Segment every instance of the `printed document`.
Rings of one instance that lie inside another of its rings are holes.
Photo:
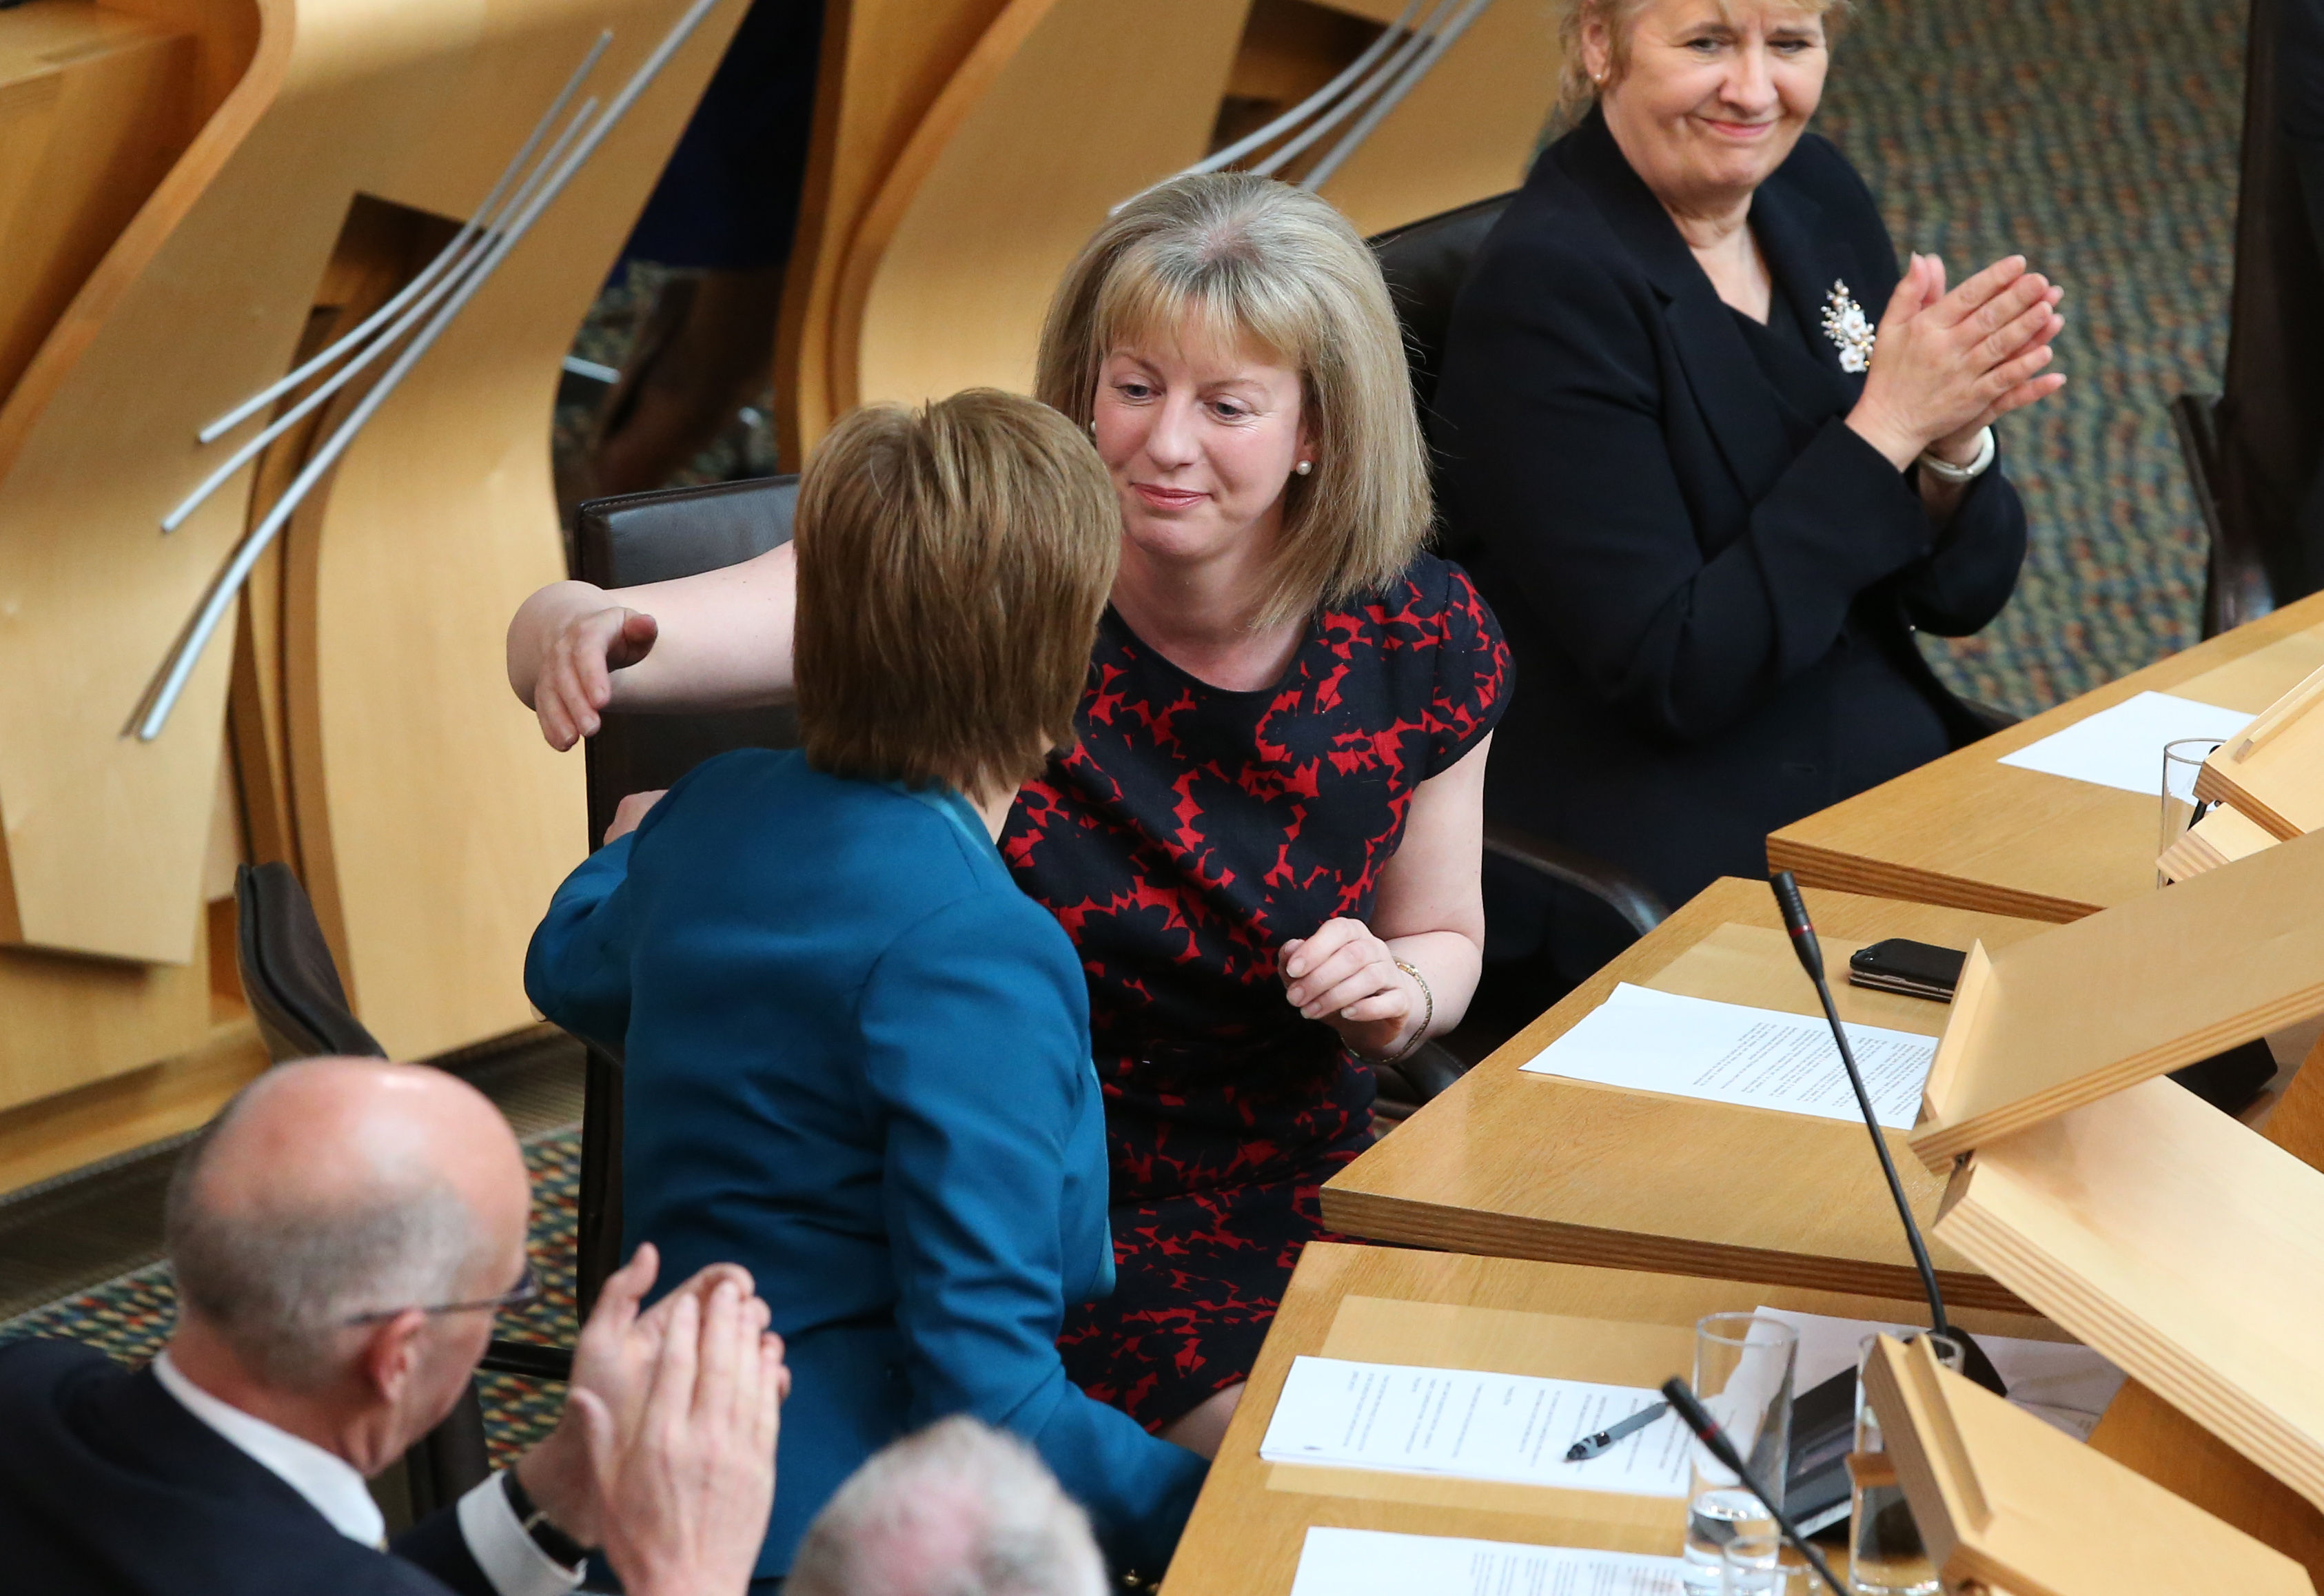
[[[1296,1360],[1260,1447],[1265,1461],[1456,1476],[1560,1488],[1682,1498],[1689,1490],[1689,1435],[1669,1412],[1594,1458],[1567,1463],[1563,1455],[1574,1443],[1663,1399],[1652,1389],[1543,1378],[1300,1356]]]
[[[2163,746],[2174,741],[2200,738],[2223,743],[2238,733],[2254,718],[2251,715],[2153,691],[2144,691],[2000,759],[1999,763],[2134,792],[2160,801]]]
[[[1291,1596],[1683,1596],[1680,1558],[1459,1538],[1316,1527],[1306,1531]]]
[[[1826,1019],[1668,993],[1622,983],[1606,1002],[1521,1068],[1600,1084],[1847,1121],[1860,1121],[1859,1112]],[[1881,1125],[1908,1130],[1914,1121],[1937,1043],[1932,1037],[1852,1023],[1845,1030]]]

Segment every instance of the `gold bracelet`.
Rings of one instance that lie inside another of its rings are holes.
[[[1399,959],[1394,961],[1396,967],[1413,978],[1422,990],[1425,1002],[1424,1017],[1412,1039],[1392,1056],[1376,1062],[1380,1065],[1391,1066],[1399,1063],[1416,1052],[1427,1038],[1434,1013],[1433,992],[1423,973],[1415,965]]]

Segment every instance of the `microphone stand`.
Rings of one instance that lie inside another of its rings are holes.
[[[1933,1267],[1894,1163],[1828,983],[1819,941],[1792,872],[1775,872],[1770,882],[1798,960],[1815,987],[1918,1270],[1932,1322],[1932,1331],[1962,1347],[1964,1370],[1979,1384],[2002,1395],[2006,1388],[1987,1355],[1966,1333],[1950,1325]]]
[[[1836,1596],[1850,1596],[1847,1588],[1836,1577],[1820,1550],[1808,1541],[1787,1514],[1751,1472],[1741,1455],[1683,1379],[1674,1377],[1662,1385],[1662,1393],[1690,1429],[1724,1468],[1733,1472],[1769,1512],[1784,1538],[1805,1559]]]

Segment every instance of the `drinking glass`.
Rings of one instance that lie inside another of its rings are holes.
[[[2197,738],[2173,741],[2163,748],[2158,854],[2168,851],[2210,807],[2196,798],[2195,783],[2205,761],[2221,744],[2219,740]],[[2168,879],[2157,866],[2157,887],[2169,885]]]
[[[1849,1586],[1859,1596],[1935,1596],[1941,1587],[1886,1448],[1877,1416],[1865,1393],[1864,1370],[1880,1337],[1868,1334],[1859,1343],[1854,1450],[1849,1460],[1851,1486]],[[1923,1333],[1941,1366],[1958,1372],[1963,1368],[1963,1350],[1953,1338]]]
[[[1782,1563],[1782,1542],[1777,1535],[1754,1532],[1734,1536],[1723,1547],[1720,1596],[1788,1596],[1793,1588],[1790,1571]]]
[[[1781,1505],[1789,1450],[1797,1335],[1790,1324],[1746,1312],[1709,1315],[1697,1323],[1692,1386],[1702,1404],[1725,1432],[1757,1481]],[[1740,1534],[1773,1534],[1776,1527],[1757,1497],[1697,1442],[1691,1448],[1692,1474],[1683,1579],[1691,1596],[1715,1596],[1721,1587],[1724,1548]]]

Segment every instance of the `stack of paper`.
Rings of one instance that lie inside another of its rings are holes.
[[[1499,1542],[1317,1527],[1307,1529],[1291,1596],[1682,1596],[1681,1559]]]
[[[1668,1413],[1594,1458],[1567,1463],[1563,1453],[1578,1441],[1661,1400],[1658,1393],[1642,1388],[1517,1375],[1296,1357],[1260,1447],[1265,1461],[1458,1476],[1543,1486],[1680,1498],[1689,1490],[1689,1437],[1681,1423]]]
[[[1602,1005],[1525,1066],[1524,1070],[1608,1084],[1840,1120],[1861,1119],[1826,1019],[1671,994],[1622,983]],[[1845,1029],[1881,1124],[1899,1130],[1912,1128],[1937,1044],[1933,1038],[1851,1023]]]
[[[2123,1371],[2099,1352],[2078,1342],[2057,1342],[1977,1333],[1976,1342],[1987,1354],[2008,1389],[2009,1401],[2080,1441],[2087,1439],[2126,1379]],[[1900,1338],[1922,1333],[1926,1327],[1855,1320],[1761,1306],[1755,1313],[1790,1324],[1798,1334],[1795,1387],[1803,1391],[1855,1367],[1863,1337],[1877,1333]]]
[[[2160,798],[2163,748],[2171,742],[2193,739],[2223,742],[2239,733],[2254,717],[2248,714],[2145,690],[2001,759],[1997,762]]]

